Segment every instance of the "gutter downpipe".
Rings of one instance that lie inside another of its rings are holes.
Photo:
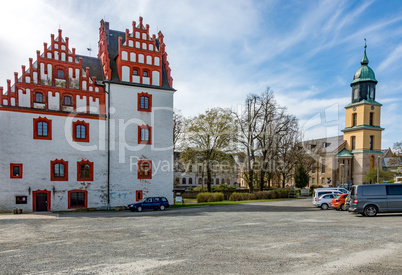
[[[107,210],[110,210],[110,82],[108,81],[106,81],[108,87],[106,92],[108,96],[107,101],[108,99],[107,108],[107,144],[108,164],[107,173]]]

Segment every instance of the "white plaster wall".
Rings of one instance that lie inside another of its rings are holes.
[[[136,75],[133,75],[132,78],[132,82],[135,83],[140,83],[140,76]]]
[[[48,108],[51,110],[60,110],[60,95],[59,93],[55,93],[55,96],[52,95],[52,92],[49,91],[48,94]]]
[[[26,91],[25,95],[21,89],[18,90],[19,106],[22,107],[30,107],[31,103],[30,97],[31,93],[30,94],[30,89],[26,89]]]
[[[38,77],[37,72],[33,72],[33,83],[36,84],[37,84],[37,75]]]
[[[147,56],[146,59],[146,63],[152,65],[152,57],[151,56]]]
[[[84,95],[81,100],[81,97],[78,95],[76,95],[76,108],[78,112],[86,112],[87,104],[87,97],[85,96]]]
[[[128,60],[128,53],[126,51],[122,51],[122,60]]]
[[[105,208],[107,201],[107,175],[107,155],[105,149],[105,120],[82,118],[68,118],[64,116],[56,116],[18,112],[0,111],[0,129],[12,129],[12,136],[9,131],[0,131],[0,153],[0,171],[1,175],[0,194],[0,210],[11,210],[18,207],[25,212],[32,211],[32,191],[45,189],[51,191],[51,210],[68,210],[68,191],[78,189],[88,191],[88,207]],[[33,118],[38,118],[39,116],[48,118],[52,120],[52,140],[33,140]],[[90,143],[85,143],[72,142],[72,123],[76,120],[83,120],[90,124]],[[50,161],[57,159],[68,161],[68,181],[50,181]],[[94,163],[94,182],[77,182],[77,162],[86,159]],[[23,179],[10,179],[10,163],[23,163]],[[27,204],[15,204],[15,196],[27,196]],[[65,124],[70,127],[65,128]]]
[[[144,85],[145,84],[149,85],[150,83],[150,77],[142,77],[142,81]]]
[[[130,80],[130,68],[127,66],[122,66],[122,79],[121,77],[122,81],[124,81],[129,82]]]
[[[99,114],[99,100],[97,97],[94,101],[94,99],[91,95],[89,98],[89,101],[90,113],[95,114]]]
[[[111,121],[114,125],[115,130],[111,132],[112,137],[115,141],[115,149],[111,153],[111,206],[127,205],[135,201],[135,190],[142,190],[144,197],[155,196],[166,196],[171,204],[173,201],[173,129],[172,109],[173,107],[173,92],[159,89],[143,88],[123,85],[111,84],[111,107],[115,108],[115,112],[111,114]],[[153,174],[152,179],[138,179],[137,172],[137,160],[153,160]],[[138,145],[138,125],[146,124],[152,127],[152,145]],[[152,112],[139,112],[137,109],[137,95],[142,92],[146,92],[152,95]]]
[[[159,86],[160,84],[160,73],[157,71],[152,71],[152,85]]]
[[[136,62],[136,54],[132,52],[130,54],[130,61],[132,62]]]

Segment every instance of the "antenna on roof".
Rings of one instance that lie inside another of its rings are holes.
[[[90,46],[86,49],[89,51],[89,55],[91,58],[91,50],[92,52],[91,44],[88,45]]]

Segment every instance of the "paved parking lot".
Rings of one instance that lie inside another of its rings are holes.
[[[309,199],[274,202],[262,202],[228,206],[224,206],[170,209],[166,211],[124,212],[83,212],[42,215],[0,215],[0,274],[6,274],[340,274],[402,274],[402,214],[382,215],[372,218],[332,210],[324,211],[314,208]]]

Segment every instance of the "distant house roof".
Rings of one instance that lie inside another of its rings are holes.
[[[304,146],[308,149],[310,150],[319,149],[321,154],[334,153],[338,153],[343,147],[346,143],[346,142],[347,141],[343,140],[343,135],[339,135],[341,136],[330,137],[318,139],[310,140],[303,141]]]
[[[388,158],[393,156],[393,152],[392,152],[391,148],[387,148],[389,149],[383,149],[381,150],[383,154],[383,158]]]

